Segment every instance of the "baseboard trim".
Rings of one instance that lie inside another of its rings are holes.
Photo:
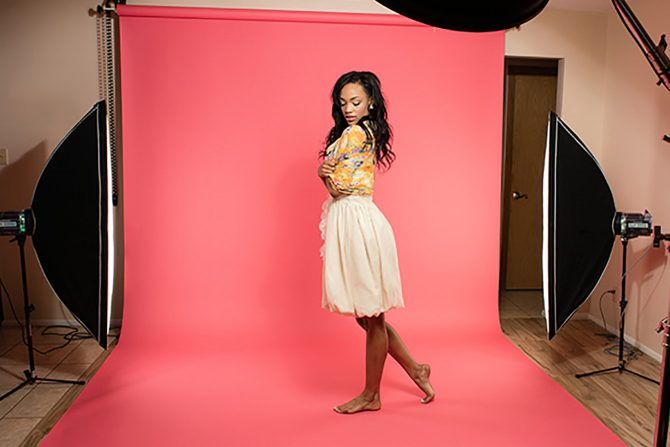
[[[36,320],[32,319],[31,322],[33,327],[38,327],[58,325],[73,326],[79,328],[83,328],[78,322],[74,322],[69,320]],[[19,325],[15,319],[9,319],[11,320],[6,320],[1,323],[1,326],[14,327],[18,327]],[[121,323],[121,319],[114,319],[110,321],[110,328],[116,328],[120,327]],[[24,324],[24,321],[21,321],[21,324]]]
[[[662,355],[656,352],[647,346],[641,343],[634,338],[624,333],[624,340],[628,343],[635,347],[650,357],[660,364],[662,361]],[[618,331],[613,330],[609,328],[605,329],[605,325],[601,319],[589,313],[587,318],[608,332],[618,337]]]
[[[626,334],[624,338],[625,341],[649,356],[657,362],[662,363],[662,355],[630,336]],[[73,325],[77,327],[82,327],[77,323],[66,320],[32,320],[33,327],[34,326],[67,325]],[[585,313],[577,313],[571,318],[577,320],[582,320],[586,319],[590,320],[605,330],[605,325],[601,319],[591,314]],[[14,319],[2,321],[2,326],[18,327],[18,323]],[[121,319],[115,319],[110,322],[110,328],[119,328],[121,324]],[[606,330],[614,335],[618,336],[618,332],[612,330],[608,327]]]

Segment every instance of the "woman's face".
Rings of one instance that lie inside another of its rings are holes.
[[[370,106],[371,102],[364,88],[359,83],[347,83],[342,89],[340,93],[340,104],[341,110],[347,122],[350,126],[356,123],[364,116],[368,115],[368,107]]]

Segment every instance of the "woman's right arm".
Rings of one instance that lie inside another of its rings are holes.
[[[325,186],[328,191],[332,197],[337,198],[345,193],[338,191],[333,182],[330,176],[331,176],[334,170],[334,160],[327,160],[318,168],[318,174]]]
[[[373,157],[372,146],[367,139],[367,135],[360,125],[354,125],[343,134],[336,149],[339,156],[339,161],[332,172],[328,176],[332,188],[342,195],[349,195],[359,192],[367,192],[372,188],[372,184],[374,180],[374,163],[371,162],[371,157]]]

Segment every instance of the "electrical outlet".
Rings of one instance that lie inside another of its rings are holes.
[[[8,149],[4,148],[0,148],[0,166],[5,166],[9,164],[8,153]]]

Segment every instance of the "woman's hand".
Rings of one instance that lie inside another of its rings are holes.
[[[355,193],[351,188],[337,189],[328,176],[333,173],[337,164],[337,160],[326,160],[318,167],[318,175],[323,181],[325,185],[332,197],[336,198],[343,195],[349,195]]]
[[[325,160],[319,167],[317,172],[319,177],[324,178],[333,173],[337,162],[336,160]]]
[[[322,179],[328,191],[333,198],[336,198],[345,195],[349,195],[354,194],[354,190],[351,188],[347,188],[341,187],[339,188],[334,185],[331,178],[326,177]]]

